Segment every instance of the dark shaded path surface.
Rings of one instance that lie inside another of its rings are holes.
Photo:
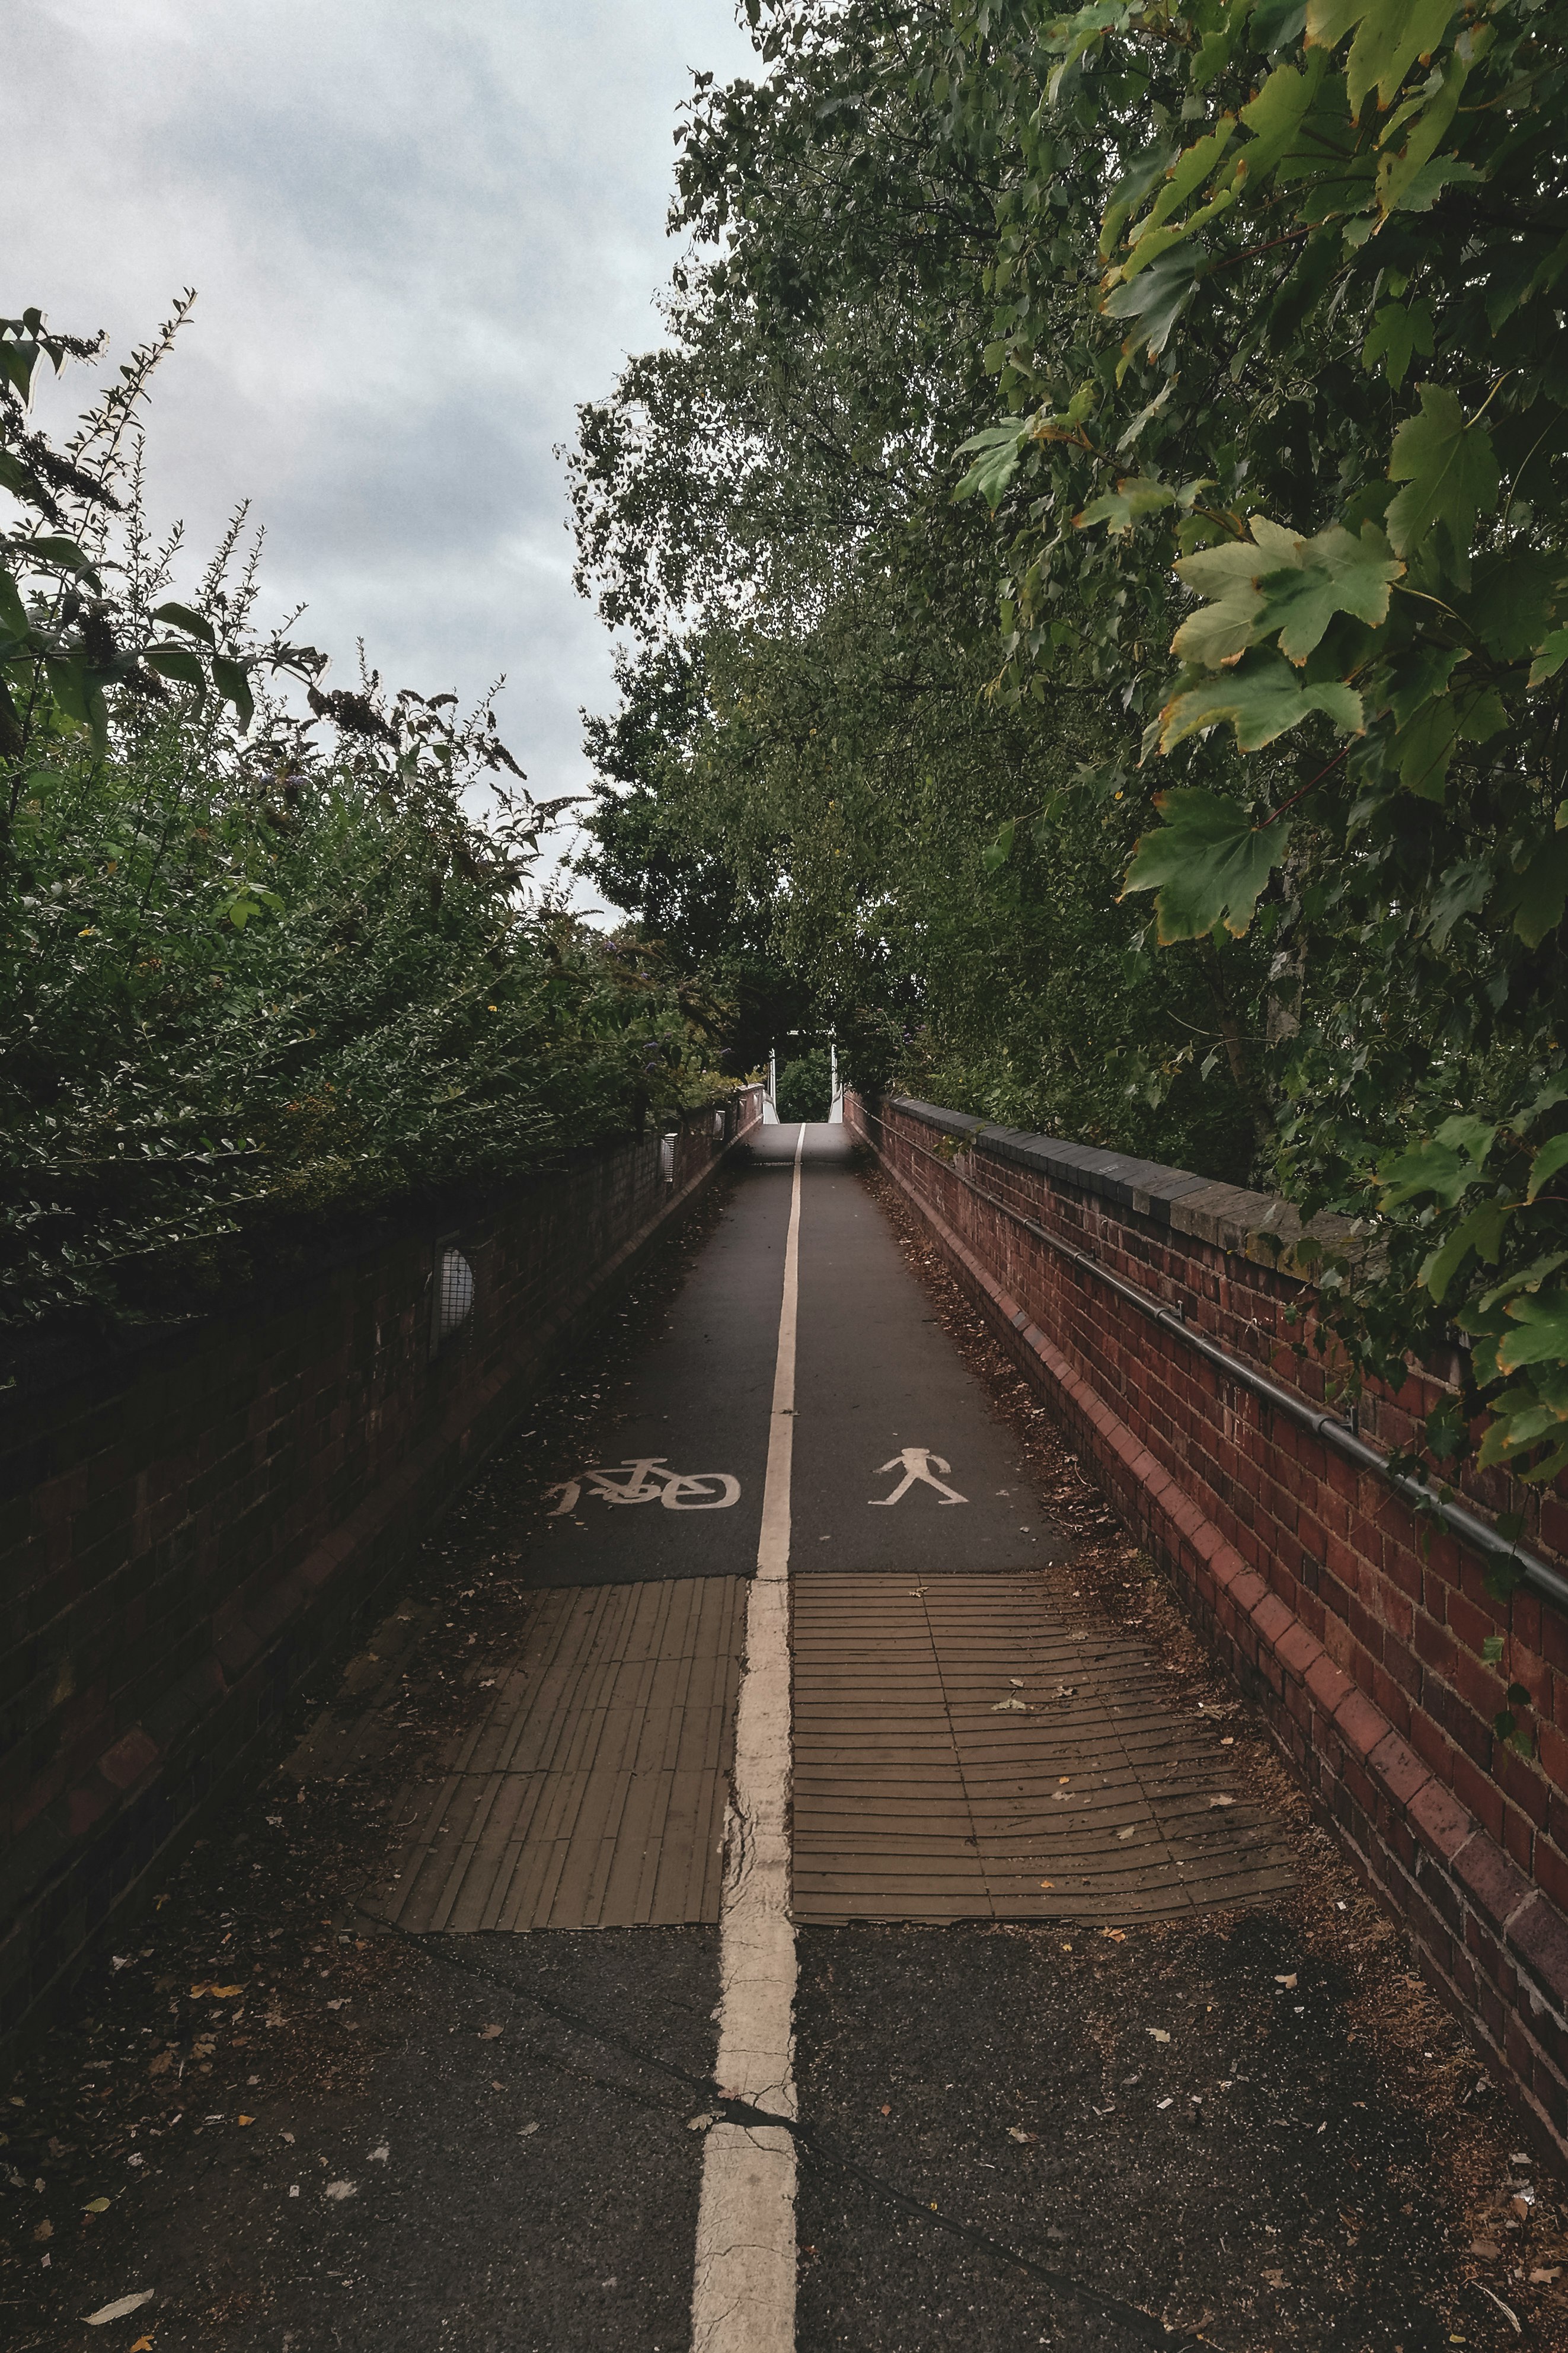
[[[1012,1570],[1033,1567],[1066,1548],[1028,1490],[1016,1443],[939,1332],[924,1295],[909,1279],[887,1225],[850,1165],[846,1131],[828,1129],[811,1159],[812,1182],[803,1209],[793,1574],[841,1570]],[[903,1450],[926,1450],[949,1467],[935,1475],[965,1501],[952,1505],[921,1474],[896,1504],[885,1502],[901,1484]]]
[[[1097,1606],[1082,1539],[1043,1508],[1039,1444],[943,1328],[952,1301],[921,1280],[836,1130],[816,1130],[803,1166],[792,1569],[795,1590],[799,2347],[893,2353],[1017,2348],[1427,2348],[1521,2343],[1482,2278],[1542,2347],[1566,2343],[1555,2284],[1559,2190],[1510,2157],[1507,2116],[1224,1689],[1206,1679],[1146,1569],[1132,1627]],[[672,2352],[689,2344],[693,2245],[716,2042],[718,1836],[766,1451],[795,1132],[782,1127],[645,1282],[641,1303],[492,1464],[421,1563],[411,1599],[335,1681],[333,1707],[185,1864],[117,1966],[103,1966],[6,2094],[0,2339],[8,2346],[422,2353]],[[1506,2199],[1527,2178],[1538,2199],[1522,2229]],[[86,2315],[149,2291],[151,2300],[94,2328]],[[830,1926],[813,1907],[829,1883],[848,1897]]]

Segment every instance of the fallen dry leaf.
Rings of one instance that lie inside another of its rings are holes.
[[[1037,2141],[1038,2136],[1016,2126],[1008,2128],[1008,2137],[1019,2144],[1031,2144]]]
[[[91,2213],[100,2213],[108,2211],[110,2203],[109,2198],[100,2196],[86,2203],[81,2211]]]
[[[127,2295],[100,2308],[91,2315],[85,2316],[85,2325],[99,2327],[126,2316],[153,2299],[154,2291],[148,2290]]]
[[[221,2000],[232,2000],[237,1998],[244,1989],[237,1984],[224,1986],[204,1981],[191,1987],[191,1999],[208,1998]]]
[[[1521,2325],[1516,2313],[1503,2299],[1483,2283],[1477,2282],[1477,2285],[1481,2293],[1491,2301],[1509,2321],[1517,2336],[1522,2336]]]
[[[237,2119],[238,2126],[245,2126],[253,2124],[255,2120],[254,2116],[247,2114],[239,2114]]]
[[[1150,2036],[1159,2043],[1167,2045],[1171,2041],[1171,2036],[1168,2031],[1156,2027],[1151,2027],[1146,2030]]]
[[[357,2183],[341,2179],[330,2182],[326,2185],[323,2194],[326,2199],[340,2202],[357,2195]]]
[[[1107,1926],[1101,1930],[1102,1936],[1111,1941],[1121,1942],[1126,1940],[1125,1932],[1118,1928]]]
[[[1474,2256],[1486,2260],[1492,2260],[1497,2258],[1500,2252],[1498,2242],[1488,2239],[1479,2238],[1471,2242],[1469,2253]]]
[[[1210,1810],[1221,1809],[1232,1807],[1236,1802],[1234,1798],[1226,1794],[1216,1794],[1210,1797],[1208,1803]]]
[[[1298,1983],[1298,1977],[1295,1972],[1286,1974],[1277,1975],[1274,1981],[1286,1989],[1295,1989]]]
[[[42,2242],[47,2241],[53,2236],[53,2223],[46,2219],[35,2227],[33,2233],[35,2241]]]
[[[488,2024],[479,2030],[479,2039],[491,2040],[499,2038],[504,2032],[500,2024]]]
[[[1054,1882],[1049,1879],[1044,1879],[1039,1882],[1040,1888],[1047,1890],[1054,1888]]]

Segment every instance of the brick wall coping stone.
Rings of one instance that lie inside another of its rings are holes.
[[[1172,1229],[1306,1280],[1308,1270],[1294,1261],[1292,1247],[1306,1235],[1321,1243],[1345,1244],[1365,1231],[1360,1222],[1327,1211],[1304,1223],[1294,1207],[1279,1197],[1232,1186],[1133,1156],[1011,1129],[910,1098],[891,1097],[892,1107],[971,1145],[981,1144],[988,1155],[1045,1176],[1053,1183],[1092,1195]]]

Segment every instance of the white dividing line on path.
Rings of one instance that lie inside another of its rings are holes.
[[[795,1156],[757,1570],[749,1590],[745,1655],[738,1701],[731,1801],[728,1811],[720,1945],[720,2028],[715,2073],[720,2091],[793,2118],[796,2113],[793,2063],[796,1954],[790,1909],[789,1801],[791,1740],[789,1569],[803,1124]],[[796,2283],[795,2141],[789,2129],[719,2123],[707,2131],[698,2223],[692,2314],[692,2353],[794,2353]]]

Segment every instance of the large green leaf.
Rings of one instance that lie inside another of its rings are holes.
[[[1363,12],[1346,66],[1347,95],[1352,112],[1359,116],[1365,93],[1375,85],[1381,108],[1390,107],[1412,63],[1436,49],[1455,8],[1453,0],[1372,0]]]
[[[1514,931],[1533,950],[1562,923],[1568,898],[1568,831],[1536,834],[1517,857],[1511,872],[1499,889],[1497,905],[1500,913],[1512,916]]]
[[[1552,678],[1568,659],[1568,628],[1561,628],[1552,632],[1542,645],[1531,666],[1527,683],[1531,690]]]
[[[189,647],[171,642],[161,641],[145,648],[142,658],[149,668],[164,677],[193,687],[205,694],[206,680],[199,656]]]
[[[1244,752],[1260,749],[1315,713],[1325,714],[1342,733],[1361,733],[1364,723],[1360,693],[1339,681],[1304,686],[1289,662],[1272,650],[1254,648],[1226,675],[1187,684],[1167,702],[1160,715],[1159,748],[1163,752],[1199,730],[1227,721],[1235,726],[1237,747]]]
[[[152,610],[152,620],[168,623],[196,638],[210,648],[215,648],[216,641],[213,628],[202,615],[188,606],[176,602],[167,602]]]
[[[1077,528],[1086,528],[1106,522],[1112,537],[1125,533],[1143,516],[1173,505],[1177,494],[1168,485],[1146,478],[1128,478],[1119,481],[1114,491],[1101,493],[1073,519]]]
[[[1238,804],[1198,787],[1175,788],[1156,797],[1163,823],[1160,830],[1141,838],[1124,879],[1123,893],[1154,889],[1158,935],[1162,944],[1207,934],[1222,919],[1234,936],[1246,933],[1270,872],[1283,860],[1289,844],[1289,820],[1284,817],[1258,826]]]
[[[1240,120],[1255,134],[1242,156],[1249,184],[1255,188],[1264,174],[1273,170],[1294,146],[1323,77],[1324,59],[1310,56],[1304,71],[1284,63],[1273,69],[1256,96],[1241,110]]]
[[[1434,1136],[1403,1153],[1376,1171],[1376,1181],[1383,1195],[1383,1208],[1387,1211],[1431,1195],[1451,1209],[1472,1185],[1481,1180],[1495,1129],[1480,1121],[1464,1118],[1445,1123]]]
[[[1486,1263],[1496,1265],[1506,1229],[1517,1205],[1496,1198],[1483,1202],[1470,1211],[1428,1257],[1420,1270],[1419,1279],[1437,1304],[1442,1303],[1458,1271],[1473,1250]]]
[[[1376,627],[1386,618],[1392,583],[1405,573],[1375,523],[1364,523],[1358,538],[1338,524],[1306,539],[1258,515],[1250,522],[1253,538],[1199,552],[1178,562],[1176,570],[1185,583],[1217,600],[1184,624],[1173,642],[1173,650],[1184,659],[1216,667],[1235,659],[1247,647],[1275,635],[1286,656],[1300,665],[1316,649],[1336,612],[1344,611]]]
[[[1568,1359],[1568,1291],[1559,1289],[1537,1294],[1521,1293],[1509,1302],[1504,1312],[1513,1328],[1505,1331],[1497,1347],[1497,1362],[1505,1374],[1531,1365],[1557,1364]]]
[[[1425,703],[1446,691],[1453,670],[1465,657],[1463,649],[1422,643],[1399,659],[1386,675],[1385,707],[1393,712],[1397,726],[1405,729]]]
[[[1394,741],[1394,755],[1404,788],[1422,798],[1439,804],[1444,800],[1448,771],[1458,735],[1458,712],[1453,695],[1446,693],[1421,705],[1409,724],[1398,731]]]
[[[1257,635],[1264,638],[1278,628],[1280,650],[1299,664],[1317,647],[1335,613],[1343,611],[1375,627],[1387,618],[1392,584],[1405,574],[1405,565],[1393,555],[1387,541],[1373,523],[1366,522],[1357,538],[1337,523],[1300,543],[1294,566],[1263,577],[1263,605],[1257,620]]]
[[[82,579],[96,592],[102,588],[98,572],[83,551],[74,541],[60,535],[45,535],[12,543],[11,554],[14,560],[67,573]]]
[[[1468,558],[1478,514],[1494,503],[1500,476],[1490,434],[1484,421],[1467,423],[1459,397],[1447,386],[1426,383],[1418,387],[1421,414],[1404,422],[1395,433],[1388,470],[1390,479],[1405,484],[1386,511],[1385,524],[1393,549],[1402,557],[1414,554],[1438,522],[1446,526],[1459,586],[1468,586]]]
[[[1216,167],[1237,127],[1234,116],[1223,115],[1215,130],[1188,149],[1172,164],[1152,206],[1129,233],[1130,259],[1122,266],[1124,277],[1131,278],[1154,259],[1151,248],[1154,236]],[[1168,241],[1187,234],[1196,220],[1180,224]]]
[[[1372,371],[1381,358],[1386,383],[1397,390],[1414,353],[1429,358],[1434,351],[1434,332],[1429,303],[1421,299],[1406,306],[1392,301],[1380,309],[1362,349],[1363,366]]]
[[[0,632],[8,641],[18,642],[26,639],[31,632],[31,621],[14,578],[7,571],[0,566]]]
[[[1228,540],[1180,559],[1174,569],[1186,586],[1215,600],[1183,624],[1172,641],[1172,650],[1184,660],[1215,669],[1237,659],[1255,639],[1254,621],[1264,602],[1258,585],[1264,573],[1294,562],[1301,543],[1299,535],[1260,515],[1250,519],[1251,538]]]
[[[1533,1155],[1526,1197],[1527,1201],[1533,1202],[1544,1186],[1568,1165],[1568,1131],[1564,1131],[1543,1144]]]
[[[1015,473],[1027,438],[1026,431],[1016,423],[985,427],[963,443],[955,454],[961,456],[973,454],[973,462],[952,494],[955,503],[979,492],[994,511],[998,506]]]
[[[254,699],[247,666],[243,662],[215,653],[211,659],[213,680],[221,697],[234,706],[241,733],[248,729],[254,715]]]
[[[1552,606],[1563,564],[1538,550],[1514,546],[1476,563],[1473,592],[1465,608],[1488,651],[1502,660],[1516,661],[1542,648],[1548,635]]]
[[[1464,860],[1444,872],[1431,897],[1428,934],[1437,950],[1446,948],[1454,927],[1463,915],[1479,912],[1491,892],[1495,879],[1489,863],[1483,860]]]
[[[1103,308],[1111,318],[1136,321],[1136,339],[1152,361],[1161,357],[1174,326],[1194,292],[1198,256],[1188,243],[1161,254],[1129,282],[1116,286],[1106,300]]]

